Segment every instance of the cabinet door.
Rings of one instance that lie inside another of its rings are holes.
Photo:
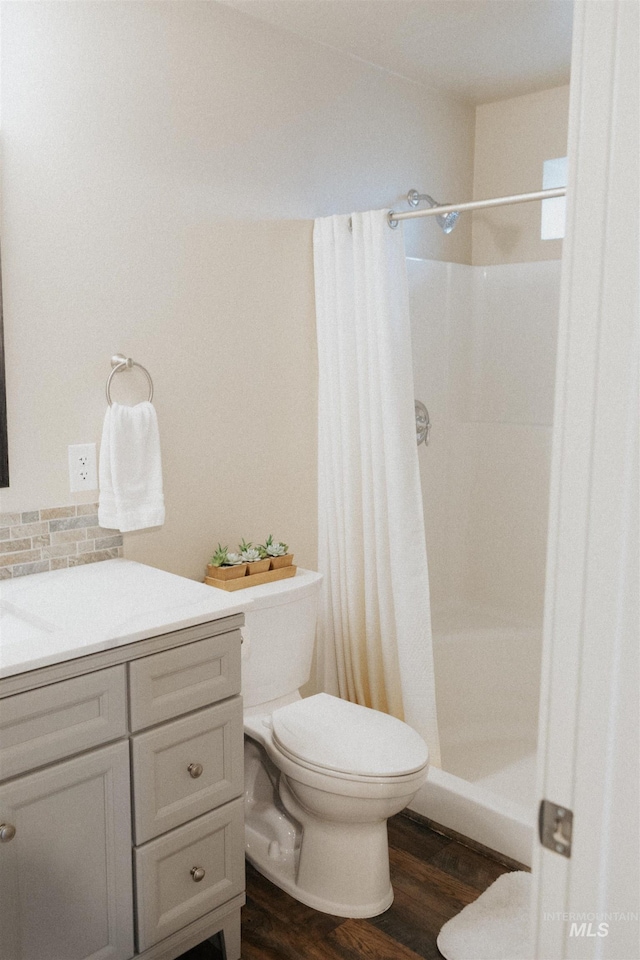
[[[131,836],[129,793],[129,744],[117,743],[0,786],[0,822],[15,827],[15,836],[0,843],[0,940],[2,960],[129,960],[133,955]]]

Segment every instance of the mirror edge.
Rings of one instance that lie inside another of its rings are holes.
[[[3,326],[2,280],[1,257],[0,260],[0,488],[9,487],[8,437],[6,392],[5,361]]]

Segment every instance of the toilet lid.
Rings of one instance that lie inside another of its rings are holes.
[[[276,710],[272,715],[273,740],[289,755],[314,766],[341,773],[375,777],[395,777],[419,771],[428,762],[428,749],[422,737],[412,728],[392,716],[322,693],[298,701]]]

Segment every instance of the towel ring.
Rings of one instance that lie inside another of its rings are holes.
[[[115,374],[124,370],[134,367],[138,367],[145,375],[147,379],[149,387],[149,393],[148,402],[152,402],[154,390],[152,379],[148,371],[145,367],[129,358],[122,355],[114,355],[111,359],[111,364],[113,368],[106,382],[106,397],[108,405],[112,407],[112,401],[110,393],[111,383]]]

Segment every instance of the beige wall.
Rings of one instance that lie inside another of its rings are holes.
[[[476,126],[473,199],[478,199],[542,190],[543,160],[565,156],[567,151],[567,138],[569,86],[556,88],[480,106],[476,109]],[[484,265],[559,259],[562,253],[562,240],[540,240],[540,203],[535,202],[480,211],[473,213],[473,264]]]
[[[68,503],[67,444],[99,441],[110,355],[120,350],[147,366],[154,378],[164,461],[168,521],[162,529],[125,535],[125,555],[198,579],[214,543],[274,534],[288,541],[301,563],[316,563],[316,386],[311,235],[312,217],[393,204],[414,186],[444,197],[468,195],[471,191],[474,112],[470,107],[260,23],[216,3],[36,3],[3,3],[3,253],[11,487],[0,492],[1,511],[23,511]],[[470,260],[470,224],[445,239],[433,223],[407,225],[408,252],[438,259]],[[144,384],[134,373],[119,377],[114,390],[122,401],[144,397]]]
[[[236,546],[241,536],[261,543],[269,532],[291,544],[300,565],[316,566],[316,369],[310,222],[282,222],[231,222],[200,225],[187,232],[180,264],[166,264],[175,303],[180,304],[180,318],[164,318],[150,342],[142,344],[159,385],[157,407],[162,430],[167,507],[167,523],[158,531],[143,531],[125,536],[125,556],[199,577],[215,541]],[[250,269],[253,282],[245,282]]]

